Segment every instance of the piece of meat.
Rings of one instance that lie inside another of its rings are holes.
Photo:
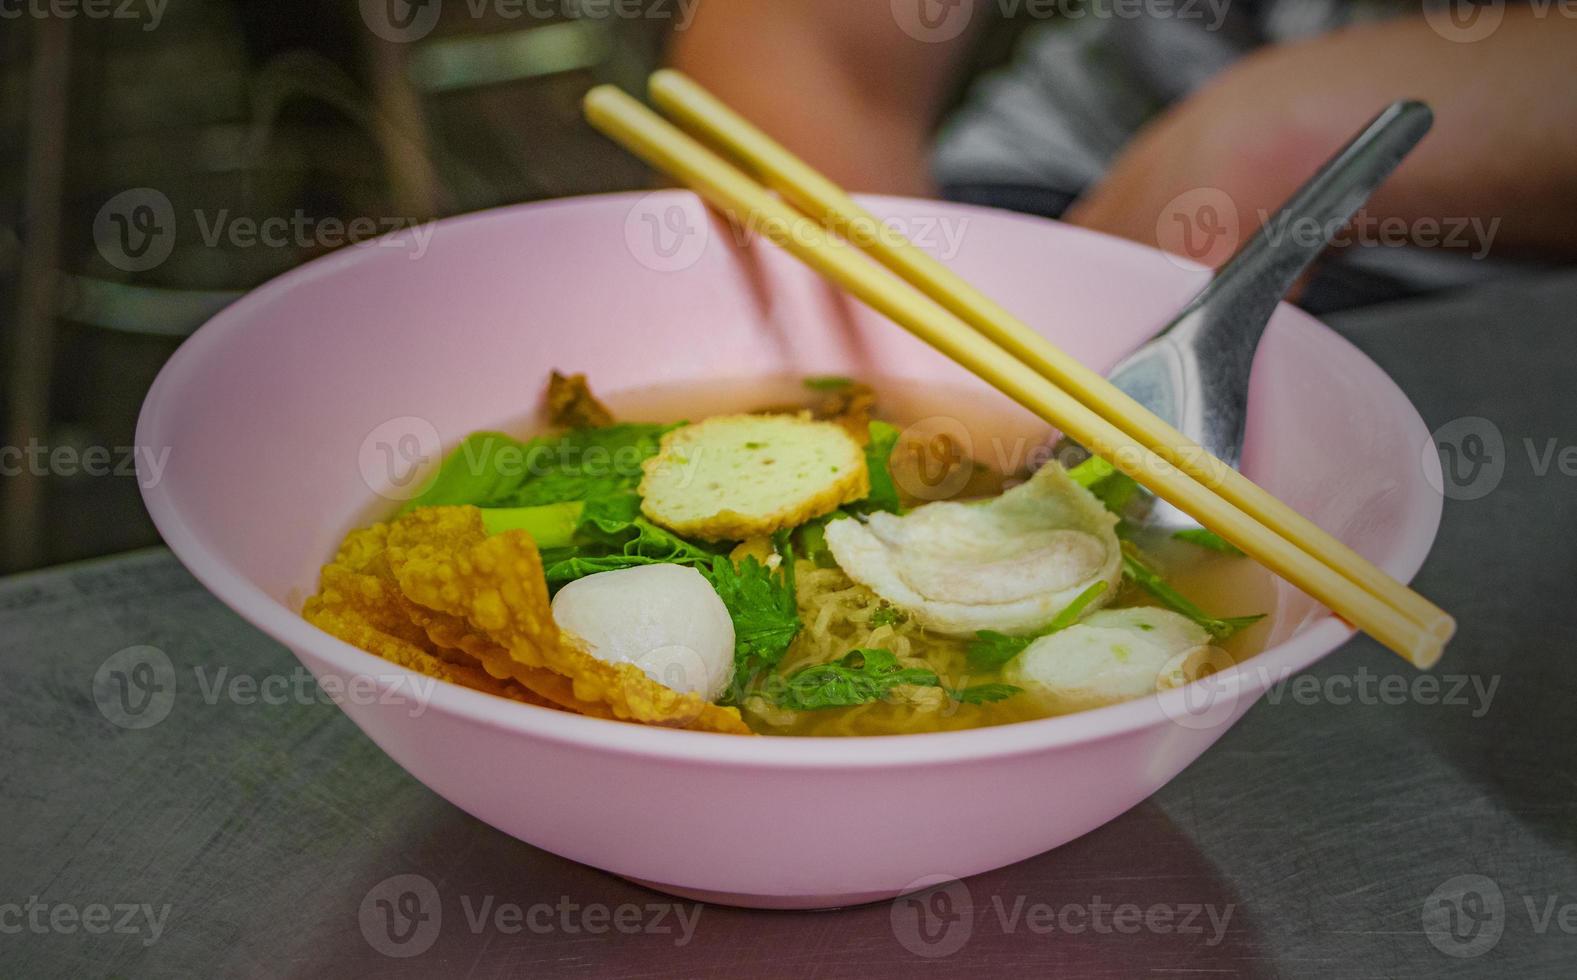
[[[868,385],[858,382],[851,382],[830,389],[821,393],[813,412],[817,419],[835,422],[846,429],[862,446],[869,441],[869,425],[875,408],[877,397],[875,389]]]
[[[546,399],[550,426],[572,429],[605,427],[614,424],[614,416],[591,391],[584,374],[565,376],[555,370],[551,374],[547,390]]]

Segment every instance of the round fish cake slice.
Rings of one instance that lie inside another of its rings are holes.
[[[1086,708],[1121,702],[1191,682],[1221,663],[1226,652],[1212,646],[1211,634],[1191,620],[1167,610],[1147,606],[1098,611],[1077,624],[1034,642],[1004,670],[1004,680],[1071,707]]]
[[[664,435],[659,453],[646,461],[640,491],[646,518],[683,536],[709,541],[741,541],[797,526],[869,495],[870,483],[862,446],[841,425],[788,415],[718,416]]]

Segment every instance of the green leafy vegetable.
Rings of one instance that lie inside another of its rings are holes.
[[[555,592],[564,585],[592,574],[651,564],[670,563],[700,567],[704,571],[719,555],[718,551],[689,541],[641,517],[639,496],[631,492],[594,498],[579,504],[581,513],[567,546],[544,548],[542,557],[550,591]],[[483,511],[485,523],[490,512]]]
[[[978,631],[967,647],[967,658],[970,669],[983,672],[999,670],[1021,653],[1039,637],[1032,636],[1017,637],[990,630]]]
[[[902,624],[908,620],[908,614],[891,605],[882,604],[873,612],[869,621],[871,626],[876,627]]]
[[[1188,618],[1209,632],[1218,642],[1225,641],[1242,630],[1264,619],[1264,615],[1228,618],[1218,618],[1211,616],[1164,581],[1158,572],[1148,566],[1129,548],[1125,548],[1123,559],[1124,574],[1168,608]]]
[[[1122,515],[1138,491],[1140,485],[1130,477],[1120,472],[1106,460],[1093,456],[1067,472],[1076,483],[1087,489],[1112,512]]]
[[[1002,684],[984,684],[949,692],[952,698],[963,703],[974,704],[980,704],[1000,701],[1024,692],[1023,689],[1012,685]]]
[[[466,505],[489,506],[518,489],[526,475],[527,445],[499,432],[478,432],[467,437],[442,463],[436,475],[421,493],[405,504],[400,513],[407,513],[420,507]]]
[[[479,432],[468,437],[444,460],[432,482],[402,509],[402,513],[426,506],[474,505],[485,509],[532,507],[585,500],[635,490],[641,481],[643,461],[657,453],[662,435],[678,426],[622,424],[600,428],[573,430],[562,435],[538,437],[525,443],[498,432]]]
[[[807,389],[815,391],[834,391],[853,386],[856,382],[852,379],[840,376],[816,376],[804,378],[803,384]]]
[[[838,566],[826,541],[825,528],[831,521],[849,517],[847,513],[840,509],[828,515],[810,521],[796,529],[795,536],[802,556],[813,563],[818,568],[831,568]]]
[[[518,508],[484,509],[482,513],[483,526],[488,534],[498,534],[513,530],[522,530],[529,534],[539,549],[544,550],[570,546],[586,505],[577,501],[532,507]]]
[[[890,651],[878,649],[861,649],[852,651],[836,662],[803,668],[790,676],[777,699],[779,706],[804,711],[856,706],[883,699],[895,687],[901,685],[940,686],[939,677],[932,671],[920,668],[904,668]]]
[[[874,419],[869,424],[869,441],[864,449],[871,489],[866,498],[850,506],[850,510],[859,513],[882,511],[896,514],[902,511],[899,495],[890,467],[890,459],[900,437],[900,430],[888,423]]]
[[[1091,456],[1081,463],[1067,470],[1069,477],[1076,483],[1085,488],[1089,489],[1113,475],[1117,472],[1114,466],[1100,457]]]
[[[993,631],[979,631],[967,647],[966,653],[970,669],[982,672],[998,671],[1037,640],[1061,631],[1075,624],[1086,609],[1110,588],[1106,581],[1098,581],[1082,592],[1044,628],[1028,636],[1011,636]]]
[[[1234,557],[1244,557],[1244,553],[1239,549],[1214,532],[1201,528],[1193,528],[1177,531],[1171,536],[1176,539],[1222,553]]]
[[[751,555],[736,565],[727,556],[717,555],[708,566],[701,567],[728,610],[735,629],[735,689],[754,674],[774,666],[780,661],[801,627],[797,609],[792,551],[784,534],[778,544],[783,558],[780,572],[774,572]]]
[[[778,706],[804,711],[853,707],[885,699],[895,687],[903,685],[945,688],[935,672],[925,668],[903,667],[895,655],[885,649],[856,649],[835,662],[803,668],[790,676],[777,698]],[[982,704],[1004,700],[1022,692],[1021,688],[1003,684],[986,684],[946,692],[950,698],[968,704]]]
[[[484,506],[516,507],[585,500],[635,491],[643,476],[642,464],[659,451],[661,437],[676,426],[637,424],[620,424],[603,428],[574,430],[560,436],[534,439],[526,447],[526,476],[513,491]]]

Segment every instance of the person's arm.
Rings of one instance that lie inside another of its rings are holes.
[[[1103,181],[1070,212],[1069,221],[1154,245],[1180,195],[1202,187],[1223,190],[1237,205],[1245,237],[1375,113],[1398,98],[1422,98],[1437,111],[1436,128],[1369,204],[1367,218],[1406,224],[1414,242],[1426,245],[1441,234],[1438,222],[1479,221],[1473,253],[1492,244],[1497,253],[1577,254],[1577,226],[1569,218],[1577,208],[1577,86],[1572,85],[1572,57],[1577,48],[1577,20],[1512,7],[1493,36],[1468,44],[1443,39],[1421,16],[1357,27],[1294,45],[1266,49],[1246,59],[1152,124],[1132,143]]]
[[[887,0],[704,0],[692,24],[676,33],[670,47],[670,64],[692,76],[784,144],[851,190],[920,195],[935,193],[928,167],[931,134],[955,68],[971,35],[968,29],[947,40],[926,40],[922,22],[915,21],[907,32]],[[970,17],[980,0],[912,0],[917,9],[937,18]],[[938,36],[952,33],[941,19]]]

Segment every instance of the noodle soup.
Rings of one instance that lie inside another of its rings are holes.
[[[1067,469],[1049,458],[1050,434],[1038,420],[995,397],[875,379],[785,378],[627,391],[603,403],[582,379],[555,376],[546,397],[554,427],[527,439],[479,432],[452,454],[424,492],[395,515],[349,537],[305,614],[323,628],[415,669],[503,697],[613,720],[740,734],[820,736],[892,735],[1000,725],[1087,709],[1181,685],[1258,651],[1265,638],[1257,613],[1273,608],[1270,576],[1218,540],[1155,540],[1126,519],[1135,505],[1134,485],[1097,459]]]

